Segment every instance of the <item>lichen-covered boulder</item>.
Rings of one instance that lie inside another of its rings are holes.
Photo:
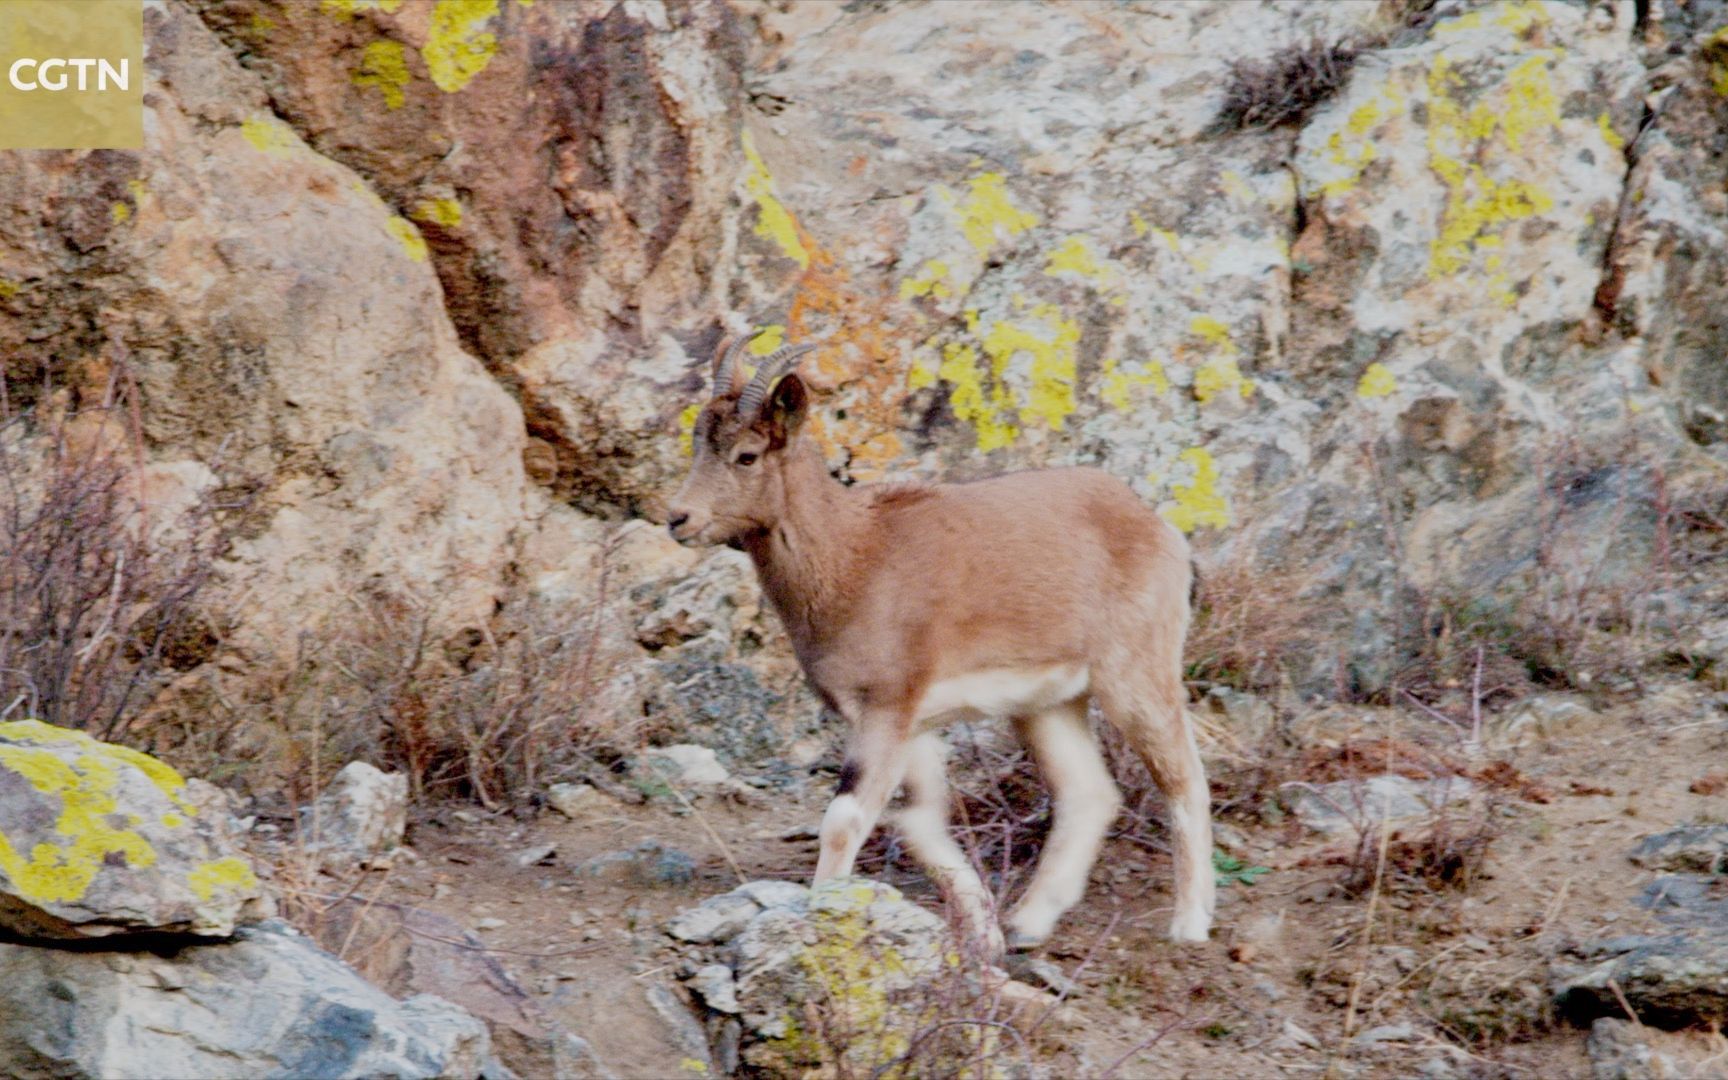
[[[892,886],[858,878],[834,879],[809,889],[784,882],[754,881],[678,916],[668,928],[675,938],[711,947],[694,969],[692,987],[713,1011],[741,1015],[741,1060],[771,1075],[794,1076],[844,1060],[847,1070],[867,1076],[903,1057],[930,1019],[946,979],[958,986],[963,978],[950,930],[938,916],[906,900]]]
[[[283,924],[273,921],[244,929],[235,941],[191,946],[166,959],[150,953],[69,950],[0,944],[0,1075],[33,1078],[109,1078],[374,1077],[407,1078],[508,1076],[495,1062],[486,1028],[478,1019],[445,1000],[424,994],[399,1002]]]
[[[85,938],[141,932],[228,936],[261,901],[260,885],[247,861],[227,845],[215,821],[190,798],[187,783],[174,769],[144,753],[34,720],[0,723],[0,928],[26,937]]]

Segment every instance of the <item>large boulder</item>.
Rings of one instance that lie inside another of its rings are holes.
[[[36,721],[0,723],[0,928],[25,937],[77,939],[137,933],[227,936],[261,901],[260,885],[249,863],[227,843],[213,809],[202,809],[191,796],[187,782],[172,768],[146,754]]]
[[[429,994],[398,1002],[283,924],[273,921],[242,930],[233,942],[190,946],[169,954],[71,950],[0,944],[0,1073],[21,1078],[126,1080],[130,1078],[370,1077],[410,1078],[504,1076],[494,1061],[485,1025],[459,1008]]]

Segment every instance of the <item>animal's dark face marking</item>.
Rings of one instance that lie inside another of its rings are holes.
[[[861,775],[861,768],[856,761],[847,760],[843,763],[840,773],[836,794],[837,796],[850,794],[856,787]]]

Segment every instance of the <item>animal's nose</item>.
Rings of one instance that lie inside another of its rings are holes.
[[[674,533],[689,520],[689,513],[675,512],[668,521],[668,527],[670,531]]]

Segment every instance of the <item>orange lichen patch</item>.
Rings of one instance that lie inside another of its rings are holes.
[[[849,450],[853,477],[864,480],[879,478],[888,463],[905,453],[898,433],[901,405],[908,392],[900,354],[896,307],[889,297],[866,295],[852,284],[849,273],[799,225],[799,239],[809,258],[796,285],[787,320],[786,339],[795,343],[811,336],[819,329],[833,328],[813,359],[820,381],[854,390],[843,420],[832,414],[809,429],[831,460]]]

